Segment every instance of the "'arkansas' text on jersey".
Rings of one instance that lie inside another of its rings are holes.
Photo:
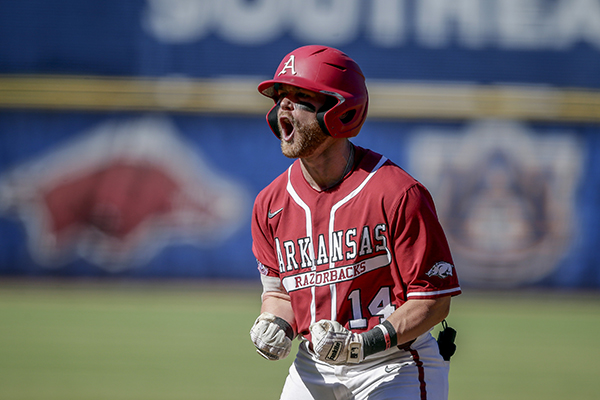
[[[313,258],[314,251],[311,247],[311,241],[309,237],[303,237],[295,240],[286,240],[282,241],[276,236],[275,241],[280,273],[317,266],[330,263],[353,260],[357,257],[365,256],[385,250],[389,252],[385,235],[383,234],[387,229],[385,224],[381,223],[376,225],[372,230],[367,226],[363,227],[359,237],[357,228],[335,231],[330,235],[329,252],[324,234],[318,234],[317,256]]]

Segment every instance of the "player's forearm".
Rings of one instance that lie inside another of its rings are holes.
[[[387,349],[396,346],[401,346],[408,344],[422,334],[426,332],[441,321],[448,315],[450,302],[450,297],[436,299],[432,299],[410,300],[393,313],[386,321],[370,330],[361,334],[359,340],[362,340],[362,357],[366,357],[370,355]],[[360,360],[361,355],[357,356]]]
[[[283,319],[292,327],[295,333],[297,332],[295,317],[289,296],[278,292],[267,292],[263,294],[262,301],[261,312],[268,312],[274,314],[274,315]]]
[[[319,360],[335,365],[359,363],[371,355],[411,341],[427,331],[440,322],[448,315],[450,303],[450,297],[436,299],[409,300],[400,307],[386,320],[367,331],[359,334],[355,333],[341,325],[339,322],[330,320],[321,320],[310,326],[312,348]]]
[[[387,320],[392,325],[396,332],[396,336],[398,345],[403,344],[415,339],[428,331],[447,317],[450,309],[450,302],[451,296],[434,299],[413,299],[409,300],[396,310]]]

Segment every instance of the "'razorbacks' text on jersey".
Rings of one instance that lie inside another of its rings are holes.
[[[434,298],[461,293],[446,238],[437,218],[432,198],[426,188],[396,165],[377,153],[355,146],[355,166],[340,184],[326,191],[320,192],[311,187],[304,178],[298,160],[259,194],[255,202],[252,221],[253,251],[263,274],[280,279],[291,300],[299,333],[309,337],[308,327],[311,323],[324,319],[336,320],[351,330],[361,331],[370,329],[384,320],[397,308],[410,298]]]

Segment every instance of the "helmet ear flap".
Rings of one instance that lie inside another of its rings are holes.
[[[319,125],[325,134],[332,136],[325,122],[325,114],[335,106],[339,102],[337,98],[327,96],[326,100],[322,107],[318,111],[316,117]]]
[[[278,115],[278,111],[280,107],[280,101],[281,103],[280,99],[271,109],[267,114],[266,118],[269,125],[274,134],[280,139],[281,139],[281,134],[279,130],[277,115]]]

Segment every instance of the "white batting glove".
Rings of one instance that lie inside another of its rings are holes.
[[[284,320],[268,312],[263,312],[256,320],[250,332],[250,336],[252,341],[256,347],[259,354],[269,360],[279,360],[288,356],[292,346],[292,340],[294,335],[292,327]]]
[[[332,365],[351,364],[359,363],[364,359],[363,350],[363,341],[361,335],[350,331],[336,321],[322,320],[313,324],[309,327],[313,349],[318,359]]]

